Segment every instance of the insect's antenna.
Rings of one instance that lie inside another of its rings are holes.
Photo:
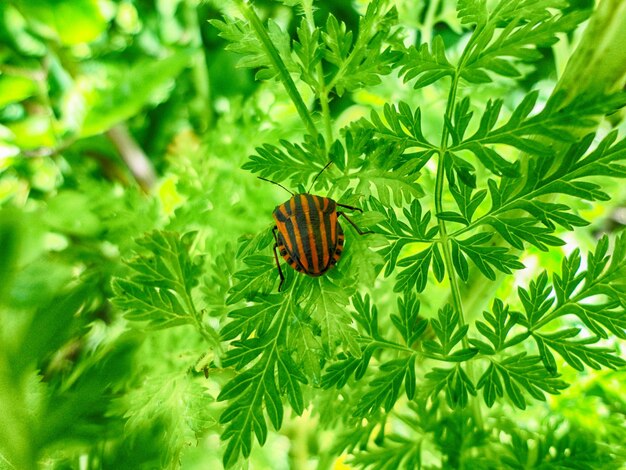
[[[310,193],[310,191],[318,178],[333,162],[331,159],[321,170],[320,170],[313,180],[310,186],[307,191],[307,193]]]
[[[288,189],[284,186],[279,183],[276,182],[265,178],[260,176],[258,176],[256,177],[267,182],[269,182],[280,187],[288,192],[292,195],[295,195],[292,191]]]

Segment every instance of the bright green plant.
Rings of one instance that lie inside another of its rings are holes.
[[[237,0],[219,6],[224,17],[199,26],[194,15],[207,5],[181,0],[177,9],[144,12],[145,25],[106,34],[150,36],[120,51],[110,37],[97,46],[124,59],[156,52],[147,45],[158,44],[161,60],[107,68],[111,82],[123,76],[110,101],[97,93],[77,122],[67,107],[91,68],[67,48],[102,37],[108,19],[85,9],[89,27],[80,34],[64,29],[41,29],[51,12],[14,1],[6,9],[37,25],[28,31],[53,58],[60,57],[57,73],[72,70],[65,93],[12,95],[11,102],[33,99],[60,112],[50,115],[57,132],[32,147],[23,143],[24,122],[5,114],[7,146],[49,163],[57,179],[38,196],[35,169],[14,164],[2,170],[12,189],[0,219],[0,265],[0,425],[0,468],[77,465],[81,454],[93,468],[177,467],[236,466],[248,460],[260,468],[328,468],[344,464],[357,468],[617,468],[626,462],[623,341],[626,337],[626,238],[607,225],[623,196],[619,179],[626,177],[626,139],[618,126],[620,109],[625,106],[623,56],[624,5],[606,0],[595,9],[583,2],[521,0],[430,2],[419,8],[412,2],[377,0],[359,3],[353,17],[338,17],[339,6],[306,0],[254,5]],[[345,223],[346,249],[338,266],[320,278],[305,277],[284,266],[286,281],[280,294],[272,249],[272,208],[290,196],[255,175],[303,192],[330,160],[310,191],[365,210],[353,220],[374,233],[361,236]],[[102,147],[103,134],[112,141],[141,187],[152,185],[127,159],[129,131],[116,123],[128,119],[136,137],[158,127],[172,137],[168,146],[138,140],[160,149],[158,197],[141,196],[133,184],[100,181],[79,157]],[[223,74],[247,84],[245,72],[234,71],[231,53],[238,54],[239,66],[252,69],[259,84],[247,97],[226,99],[233,90],[219,83]],[[206,50],[210,76],[197,59],[217,34],[229,42],[225,51]],[[185,102],[183,90],[195,89],[214,106]],[[185,132],[163,117],[165,108],[187,122]],[[139,110],[157,105],[145,123]],[[26,68],[30,61],[13,51],[14,59]],[[176,33],[178,20],[192,36]],[[597,60],[597,44],[602,44],[605,60]],[[148,74],[163,78],[145,86]],[[20,200],[18,187],[32,192]],[[610,114],[614,130],[602,119]]]

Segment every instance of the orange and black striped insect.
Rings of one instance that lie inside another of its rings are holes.
[[[368,231],[363,231],[342,211],[337,211],[338,208],[362,212],[359,208],[338,203],[332,199],[307,193],[295,194],[280,184],[260,177],[260,179],[276,184],[292,194],[289,200],[277,206],[273,212],[273,217],[276,224],[272,229],[275,241],[273,248],[275,260],[280,278],[279,292],[285,279],[277,255],[277,251],[294,270],[313,277],[321,276],[338,262],[342,254],[344,243],[344,233],[338,221],[339,216],[344,217],[355,229],[359,235],[363,235],[374,232]],[[312,186],[321,172],[313,180]]]

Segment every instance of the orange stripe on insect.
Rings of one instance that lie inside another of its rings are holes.
[[[320,232],[322,248],[322,252],[323,256],[322,259],[323,263],[323,267],[327,267],[329,260],[329,256],[327,244],[328,243],[326,234],[326,230],[324,218],[324,214],[322,213],[319,218],[320,220]],[[320,198],[313,195],[313,199],[318,213],[322,212],[322,209],[320,207]],[[326,206],[326,198],[324,198],[324,206]]]
[[[331,244],[335,244],[337,239],[336,236],[336,228],[338,224],[336,211],[330,214],[330,218],[331,236]]]
[[[304,249],[301,234],[298,225],[296,221],[293,221],[293,225],[296,242],[297,247],[299,256],[298,257],[300,263],[307,272],[309,269],[308,261]],[[294,196],[290,201],[290,205],[291,213],[294,214],[296,205]]]
[[[319,266],[317,248],[315,240],[315,236],[313,228],[311,221],[310,212],[310,208],[307,199],[305,195],[301,194],[300,197],[301,204],[304,212],[307,225],[307,229],[312,262],[313,264],[313,269],[315,273],[319,273]]]
[[[286,226],[284,222],[276,221],[276,225],[278,229],[281,234],[287,234],[287,231]],[[291,240],[289,236],[283,236],[283,238],[286,244],[289,251],[293,251],[292,241]]]

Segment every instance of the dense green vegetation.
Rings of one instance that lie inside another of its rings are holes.
[[[245,1],[157,0],[10,0],[0,3],[0,469],[69,468],[371,468],[564,468],[615,469],[626,465],[626,238],[623,234],[626,166],[625,124],[626,4],[617,0],[489,0],[319,0]],[[364,210],[352,220],[373,233],[361,236],[345,221],[346,247],[338,266],[319,279],[300,275],[283,263],[286,280],[281,293],[273,255],[272,210],[290,195],[255,176],[273,180],[296,192],[306,190]]]

